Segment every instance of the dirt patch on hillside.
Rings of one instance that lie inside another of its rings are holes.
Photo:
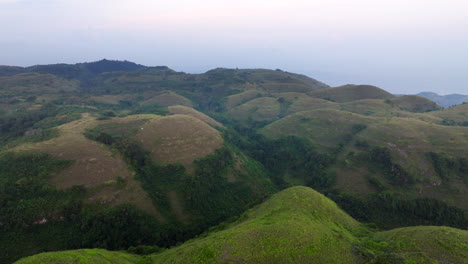
[[[151,153],[151,157],[155,162],[164,163],[180,163],[190,170],[192,167],[192,162],[197,159],[204,157],[222,146],[223,140],[219,132],[204,122],[196,118],[185,115],[173,115],[151,120],[147,123],[137,132],[136,137],[137,141],[147,150]]]
[[[119,154],[112,151],[103,144],[86,139],[83,134],[86,129],[95,126],[99,122],[88,114],[84,114],[81,119],[57,127],[60,136],[47,141],[19,146],[12,151],[21,152],[46,152],[58,158],[63,159],[74,160],[73,164],[58,173],[51,178],[50,182],[61,189],[66,189],[76,185],[82,185],[91,190],[100,189],[91,195],[90,200],[100,199],[103,203],[118,204],[128,203],[156,215],[160,215],[154,207],[150,199],[147,194],[142,188],[139,182],[135,180],[127,165]],[[122,179],[126,182],[125,187],[120,189],[116,188],[118,178]]]

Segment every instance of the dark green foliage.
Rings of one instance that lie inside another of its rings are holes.
[[[59,111],[58,107],[52,104],[48,104],[43,106],[40,110],[34,111],[29,111],[18,114],[13,116],[3,117],[0,120],[0,133],[7,135],[14,136],[19,136],[23,135],[25,131],[29,128],[33,127],[36,123],[48,117],[55,116],[57,115]]]
[[[25,73],[29,72],[48,73],[56,75],[64,78],[73,79],[77,79],[81,81],[82,85],[91,84],[94,77],[99,74],[107,72],[120,71],[133,71],[143,69],[147,67],[130,62],[126,61],[115,61],[103,59],[99,61],[88,63],[81,63],[72,65],[70,64],[61,64],[41,65],[33,66],[25,68],[20,68],[21,72]],[[12,71],[12,73],[16,73],[16,71]]]
[[[254,130],[239,126],[234,130],[225,131],[225,140],[238,147],[254,159],[260,162],[270,173],[270,177],[277,186],[281,188],[289,187],[289,185],[284,178],[287,174],[304,182],[304,184],[317,190],[322,191],[332,186],[334,182],[334,176],[325,170],[335,161],[333,155],[318,153],[308,140],[292,136],[281,138],[277,140],[269,139],[260,134],[256,134]]]
[[[352,134],[354,135],[362,131],[367,128],[367,125],[363,124],[353,124],[352,127]]]
[[[147,255],[157,253],[165,249],[163,249],[157,246],[147,245],[142,245],[138,246],[132,246],[127,249],[128,252],[134,254],[143,255]]]
[[[449,205],[441,201],[427,198],[420,198],[416,199],[406,198],[400,195],[391,193],[380,193],[371,195],[365,199],[345,194],[329,194],[329,197],[335,201],[345,211],[358,220],[362,221],[375,223],[378,227],[386,229],[408,226],[423,225],[428,225],[449,226],[464,229],[468,228],[468,219],[464,214],[463,210]]]
[[[133,245],[137,245],[153,243],[159,241],[158,225],[154,218],[139,210],[132,206],[119,206],[108,210],[95,212],[91,211],[89,216],[84,216],[82,220],[81,231],[83,234],[81,242],[83,247],[92,248],[104,248],[112,250],[123,249]]]
[[[468,121],[458,122],[457,122],[453,120],[447,119],[443,119],[441,123],[440,123],[441,125],[450,126],[466,126],[464,127],[468,126]]]
[[[185,178],[183,187],[187,202],[187,206],[195,216],[202,224],[203,228],[207,228],[224,220],[230,217],[241,214],[251,204],[258,201],[259,197],[255,194],[254,190],[244,182],[238,181],[231,183],[227,181],[226,173],[233,165],[233,159],[232,152],[227,148],[217,149],[215,153],[196,161],[196,170],[194,175]]]
[[[378,191],[383,191],[387,189],[385,186],[378,178],[371,175],[366,175],[366,178],[371,185]]]
[[[0,249],[0,262],[5,263],[26,255],[37,253],[43,250],[62,249],[77,242],[70,240],[76,238],[73,234],[69,233],[69,238],[57,234],[61,230],[77,230],[63,223],[74,218],[84,193],[82,188],[74,188],[64,191],[59,191],[47,183],[49,175],[69,165],[70,161],[56,160],[46,154],[36,153],[18,154],[8,153],[0,157]],[[52,234],[57,236],[52,239]]]
[[[5,264],[12,263],[20,258],[43,252],[80,248],[81,244],[80,228],[69,221],[55,221],[40,225],[34,225],[26,227],[6,230],[7,229],[0,228],[0,263]]]
[[[430,152],[427,154],[432,163],[434,169],[440,178],[445,180],[449,180],[458,176],[464,178],[468,178],[468,164],[467,159],[463,158],[457,158],[451,157],[443,153]]]
[[[371,166],[382,171],[385,176],[390,183],[396,186],[402,186],[409,185],[414,183],[414,179],[412,175],[405,171],[400,165],[393,162],[390,151],[384,147],[373,147],[363,152],[359,153],[359,155],[355,155],[358,161],[365,162]]]
[[[19,198],[25,199],[44,196],[45,194],[49,193],[52,188],[51,186],[47,186],[47,179],[49,174],[57,171],[69,165],[71,161],[60,161],[52,159],[49,155],[38,153],[17,154],[11,153],[7,153],[0,157],[0,203],[2,210],[7,203],[11,203]]]
[[[353,145],[359,149],[364,150],[365,150],[369,148],[370,146],[368,142],[364,140],[356,140],[355,145]]]
[[[80,115],[78,114],[84,111],[84,109],[75,107],[58,106],[53,104],[46,104],[37,110],[26,110],[13,114],[5,116],[0,116],[0,145],[11,142],[18,139],[23,136],[27,136],[20,140],[27,141],[37,141],[44,140],[54,137],[53,130],[49,130],[49,129],[62,124],[78,119]]]

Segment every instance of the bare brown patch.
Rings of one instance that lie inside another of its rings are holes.
[[[219,132],[204,122],[196,118],[185,115],[173,115],[151,120],[147,123],[137,132],[136,137],[137,141],[147,150],[151,153],[151,157],[155,162],[166,163],[180,163],[185,166],[190,170],[192,169],[192,162],[197,159],[204,157],[222,146],[223,140]]]
[[[123,100],[128,99],[129,96],[123,95],[102,95],[98,96],[91,96],[89,99],[96,102],[100,103],[109,104],[119,104],[119,101]]]
[[[99,143],[86,139],[83,134],[86,129],[96,125],[98,122],[88,114],[84,114],[82,118],[56,128],[59,130],[60,136],[47,141],[19,146],[12,151],[21,152],[25,151],[36,152],[46,152],[58,158],[63,159],[74,160],[73,164],[53,176],[50,182],[63,190],[76,185],[82,185],[89,189],[102,188],[90,197],[90,201],[98,199],[105,203],[116,204],[130,203],[157,216],[161,216],[154,207],[151,200],[141,186],[139,182],[135,180],[127,165],[119,154],[113,152],[105,146]],[[116,181],[119,176],[127,182],[126,188],[122,189],[116,189]]]

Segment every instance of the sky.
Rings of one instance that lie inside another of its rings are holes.
[[[462,0],[266,0],[27,0],[0,0],[0,65],[30,66],[40,64],[89,62],[102,59],[127,60],[150,66],[167,66],[175,70],[190,73],[201,73],[217,67],[236,68],[260,68],[277,69],[304,74],[333,86],[348,84],[372,84],[393,93],[412,94],[424,91],[432,91],[441,94],[460,93],[468,95],[468,0]]]

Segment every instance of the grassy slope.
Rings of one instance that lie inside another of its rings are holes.
[[[395,162],[399,164],[418,179],[420,183],[408,190],[397,190],[406,192],[412,196],[419,197],[430,197],[440,199],[468,210],[465,194],[468,190],[467,186],[458,180],[448,181],[439,178],[426,154],[431,151],[439,153],[445,153],[451,156],[463,157],[467,158],[468,140],[468,129],[464,127],[448,127],[425,122],[411,118],[384,117],[366,116],[338,110],[328,109],[320,109],[293,114],[272,123],[260,131],[267,136],[274,138],[290,135],[304,137],[311,140],[321,149],[329,149],[336,147],[338,143],[343,141],[344,137],[352,131],[352,126],[356,124],[366,124],[367,128],[355,136],[352,142],[346,145],[343,152],[359,151],[352,146],[355,139],[364,140],[375,146],[381,146],[389,149]],[[339,162],[336,168],[338,188],[342,191],[356,193],[367,193],[372,192],[363,175],[370,173],[367,169],[358,167],[349,163],[343,166]],[[357,183],[350,186],[349,182]],[[344,156],[339,158],[345,160]]]
[[[420,226],[416,227],[410,227],[394,229],[389,231],[381,232],[375,234],[375,239],[383,240],[387,242],[389,246],[387,250],[400,257],[407,260],[405,263],[419,263],[423,264],[428,263],[457,263],[459,264],[468,263],[468,231],[445,227]]]
[[[360,224],[338,209],[336,205],[325,197],[309,188],[301,187],[294,187],[276,194],[269,200],[258,207],[248,212],[228,229],[211,234],[207,237],[190,241],[178,247],[157,255],[153,259],[153,263],[309,263],[361,263],[361,258],[353,252],[351,231],[359,229]]]
[[[139,258],[129,254],[99,250],[80,250],[40,254],[19,260],[16,264],[35,263],[43,264],[70,263],[178,263],[348,263],[451,263],[456,264],[467,263],[468,231],[444,227],[419,227],[401,228],[383,232],[371,232],[338,208],[331,200],[307,187],[292,187],[276,194],[262,204],[248,211],[235,222],[229,224],[219,231],[222,226],[203,236],[189,241],[179,246],[148,257]]]
[[[135,136],[136,141],[141,144],[145,150],[149,151],[154,161],[161,163],[180,163],[187,167],[191,167],[193,161],[212,153],[223,145],[223,140],[221,135],[218,131],[199,119],[186,115],[178,114],[151,120],[142,126]]]
[[[331,148],[337,145],[345,134],[350,133],[352,125],[361,123],[368,124],[375,121],[375,118],[333,109],[318,109],[316,110],[306,111],[293,114],[272,123],[262,129],[261,128],[261,133],[273,138],[279,138],[283,136],[291,135],[300,137],[304,137],[313,141],[318,146],[322,148]]]
[[[256,89],[250,89],[240,93],[228,96],[226,99],[225,106],[228,110],[234,107],[244,103],[250,100],[260,97],[264,95],[264,92]]]
[[[406,96],[401,96],[396,98],[392,100],[392,103],[400,107],[401,109],[406,110],[412,112],[426,112],[438,110],[443,109],[434,102],[426,98],[414,95],[404,95]]]
[[[272,97],[261,97],[249,101],[239,106],[232,108],[229,112],[229,116],[235,119],[244,121],[250,118],[257,121],[270,120],[277,118],[280,113],[280,104],[276,98]]]
[[[171,105],[182,105],[190,107],[192,107],[192,102],[188,99],[176,93],[169,91],[165,91],[149,99],[142,102],[141,104],[145,106],[148,105],[173,106]]]
[[[186,106],[180,105],[175,105],[173,106],[169,106],[168,109],[170,113],[187,115],[193,117],[194,117],[210,125],[216,127],[223,127],[223,125],[212,118],[192,108]]]
[[[162,219],[146,193],[142,188],[139,182],[135,180],[127,165],[120,155],[112,151],[104,145],[85,138],[83,134],[85,130],[93,127],[101,123],[107,123],[110,121],[99,121],[87,113],[80,119],[57,127],[60,136],[49,140],[36,143],[29,143],[21,145],[12,150],[18,152],[43,152],[48,153],[58,158],[73,160],[73,164],[52,177],[51,183],[62,189],[66,189],[76,185],[83,185],[90,190],[88,201],[100,200],[111,205],[116,205],[128,203],[155,215]],[[155,117],[151,115],[141,115],[124,118],[127,122]],[[117,178],[120,177],[127,182],[124,188],[117,188]]]
[[[15,263],[24,264],[131,264],[138,263],[141,257],[132,255],[127,253],[115,252],[111,252],[106,250],[98,249],[81,249],[79,250],[68,251],[49,253],[43,253],[30,257],[21,260]]]
[[[467,122],[468,124],[468,103],[464,104],[448,108],[442,110],[436,111],[427,114],[434,116],[444,119],[454,121],[458,123],[462,123]]]
[[[66,80],[61,78],[50,74],[28,73],[11,76],[0,77],[0,95],[5,96],[30,96],[35,95],[55,93],[66,92],[71,92],[76,91],[78,87],[78,81]]]

